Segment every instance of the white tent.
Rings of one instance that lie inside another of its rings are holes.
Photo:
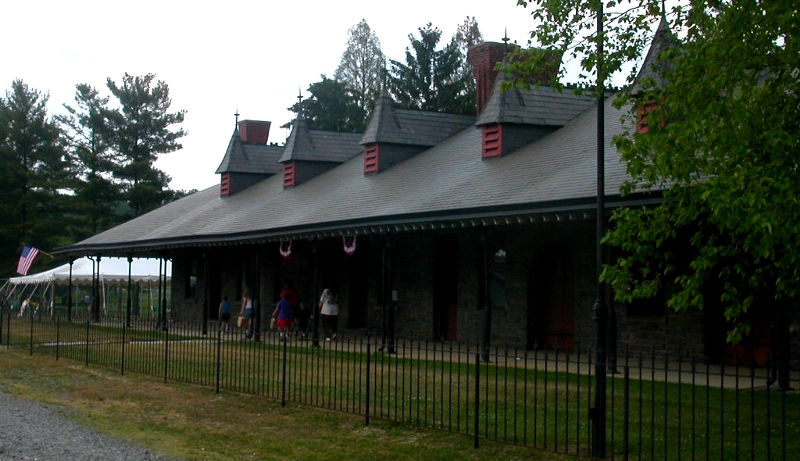
[[[53,269],[30,275],[10,278],[7,282],[12,285],[29,284],[37,284],[54,282],[58,284],[68,284],[70,277],[70,266],[68,263]],[[99,265],[100,281],[106,284],[124,282],[128,281],[128,263],[127,258],[113,258],[101,258]],[[159,273],[159,259],[133,259],[131,263],[131,278],[132,282],[143,281],[150,281],[157,282]],[[72,277],[73,283],[91,281],[93,274],[97,269],[97,263],[87,258],[81,258],[73,262],[72,269]],[[171,274],[171,265],[168,260],[166,274]]]
[[[49,304],[49,310],[52,316],[55,299],[55,285],[68,285],[71,281],[76,290],[79,285],[91,284],[95,273],[99,273],[100,297],[104,310],[108,304],[106,287],[114,285],[119,286],[124,290],[129,278],[129,264],[127,258],[100,258],[99,267],[97,262],[86,257],[73,261],[71,273],[69,263],[39,273],[10,278],[0,290],[5,292],[4,296],[6,300],[13,298],[25,299],[31,297],[38,292],[38,299]],[[132,283],[147,282],[148,286],[159,282],[159,266],[164,263],[158,259],[143,258],[133,259],[130,265],[130,279]],[[167,261],[166,272],[167,276],[166,281],[170,282],[171,264]],[[25,308],[23,304],[20,308],[20,317],[24,312]],[[163,273],[165,268],[161,267]]]

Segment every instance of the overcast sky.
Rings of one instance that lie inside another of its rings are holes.
[[[0,83],[5,94],[14,79],[22,79],[28,86],[50,94],[50,114],[58,112],[64,103],[73,104],[76,83],[90,83],[107,95],[106,77],[120,83],[125,72],[135,75],[153,73],[169,85],[173,110],[187,110],[183,128],[188,132],[181,151],[161,156],[156,165],[172,177],[171,189],[203,189],[218,183],[219,177],[214,173],[223,156],[234,127],[234,115],[238,109],[241,118],[272,121],[269,142],[284,143],[289,131],[279,128],[294,116],[286,109],[296,102],[299,89],[304,91],[323,74],[331,78],[346,47],[349,29],[365,18],[381,42],[383,53],[389,58],[403,61],[409,36],[429,22],[443,31],[442,43],[446,43],[466,17],[475,17],[486,41],[501,41],[506,31],[511,41],[526,46],[534,23],[529,10],[516,5],[517,0],[406,0],[402,1],[358,0],[333,1],[329,0],[197,2],[171,0],[111,1],[68,0],[54,1],[27,0],[4,3],[0,41],[3,45]]]

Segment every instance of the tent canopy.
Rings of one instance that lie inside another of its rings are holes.
[[[70,265],[68,263],[53,269],[30,275],[10,278],[8,283],[13,285],[24,284],[35,284],[55,282],[57,284],[68,284],[70,277]],[[99,274],[103,283],[116,283],[127,282],[129,269],[127,258],[101,258],[99,265]],[[133,259],[130,265],[131,281],[158,281],[159,271],[159,259],[144,258],[142,259]],[[86,257],[73,261],[72,270],[72,277],[73,283],[80,282],[91,282],[93,274],[97,269],[97,263]],[[171,265],[168,260],[167,267],[168,280],[171,273]]]

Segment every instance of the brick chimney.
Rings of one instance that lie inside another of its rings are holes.
[[[243,120],[238,122],[238,128],[241,141],[250,144],[267,144],[267,143],[271,122],[267,121],[249,120]]]
[[[503,62],[506,55],[518,49],[518,45],[493,42],[484,42],[469,48],[468,57],[473,67],[476,80],[476,96],[477,114],[481,113],[489,99],[499,72],[494,67]],[[542,66],[530,76],[531,80],[547,86],[557,76],[562,60],[562,54],[558,52],[536,49],[531,49],[526,52],[545,53],[545,59]]]
[[[507,44],[494,42],[483,42],[468,49],[468,58],[473,67],[476,80],[476,113],[480,114],[488,101],[492,91],[496,79],[499,72],[495,68],[498,64],[502,62],[508,48]]]

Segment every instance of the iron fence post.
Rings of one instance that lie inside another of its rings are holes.
[[[282,377],[281,381],[282,385],[281,392],[281,406],[284,407],[286,406],[286,392],[287,370],[287,359],[288,345],[288,341],[283,341],[283,345],[282,354],[283,358],[282,363]]]
[[[370,343],[371,342],[367,341],[366,346],[366,384],[365,417],[365,425],[369,427],[370,421],[370,400],[371,396],[370,392],[371,384],[371,350]]]
[[[222,332],[221,328],[218,328],[217,334],[216,367],[216,371],[215,390],[218,395],[220,391],[221,371],[221,342]]]
[[[479,431],[480,423],[479,419],[480,403],[480,356],[481,346],[478,344],[475,355],[475,387],[474,391],[475,393],[474,402],[475,406],[474,417],[474,448],[479,448]]]

